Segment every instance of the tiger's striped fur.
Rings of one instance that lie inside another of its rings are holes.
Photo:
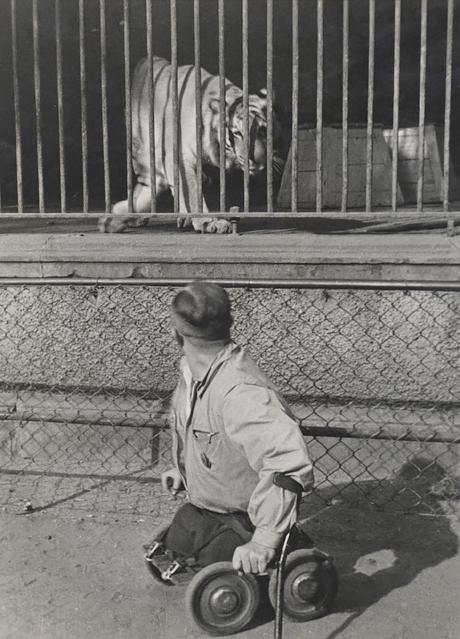
[[[178,109],[179,115],[178,138],[180,163],[179,170],[179,212],[185,217],[198,210],[197,182],[195,69],[192,65],[178,66]],[[133,212],[149,212],[151,208],[151,180],[150,161],[148,60],[144,58],[135,69],[132,86],[132,112],[133,166],[137,179],[133,194]],[[173,67],[166,59],[155,56],[153,60],[155,143],[155,175],[157,196],[169,188],[174,193],[172,87]],[[219,142],[219,78],[201,68],[202,104],[202,165],[220,166]],[[244,154],[242,90],[226,79],[226,172],[242,170]],[[265,95],[249,95],[250,140],[249,175],[256,175],[266,167],[266,120],[267,100]],[[124,200],[113,205],[113,213],[120,217],[107,216],[100,221],[100,231],[119,232],[130,226],[138,226],[147,221],[128,214],[128,201]],[[195,230],[225,233],[232,229],[228,221],[209,218],[191,218]],[[210,211],[203,197],[202,209],[204,214]]]

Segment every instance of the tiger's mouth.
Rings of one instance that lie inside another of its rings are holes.
[[[229,171],[244,171],[244,157],[235,154],[231,157],[227,156],[226,169]],[[264,161],[257,162],[249,158],[249,174],[251,177],[255,177],[259,175],[267,169],[266,157]],[[274,173],[281,175],[283,174],[286,162],[281,156],[274,152],[272,158],[272,165]]]
[[[249,167],[249,172],[250,176],[254,177],[262,172],[266,169],[266,165],[265,164],[261,165],[255,165],[251,166],[251,162],[250,160]]]
[[[250,176],[253,177],[258,175],[263,172],[266,168],[266,163],[257,163],[250,159],[249,160],[248,171]],[[229,163],[227,161],[227,170],[235,170],[244,171],[244,167],[245,163],[244,159],[238,156],[234,156]]]

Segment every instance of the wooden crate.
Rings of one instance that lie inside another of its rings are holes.
[[[425,128],[423,175],[424,179],[423,194],[422,198],[424,203],[441,202],[443,198],[442,189],[444,157],[444,128],[428,124]],[[412,204],[417,202],[418,163],[418,149],[419,131],[418,127],[398,129],[398,179],[403,195],[405,204]],[[450,158],[449,181],[449,200],[459,199],[460,194],[452,162]],[[392,150],[392,129],[385,129],[383,133],[388,145]]]
[[[328,208],[340,208],[342,199],[342,127],[324,127],[323,132],[323,207]],[[365,206],[366,188],[366,165],[367,143],[366,127],[358,127],[349,128],[348,149],[348,195],[347,204],[348,208],[359,208]],[[300,127],[298,147],[298,203],[299,207],[316,208],[316,129]],[[391,162],[389,150],[384,138],[382,127],[375,127],[373,134],[373,161],[372,206],[391,206]],[[291,204],[291,151],[283,176],[278,199],[279,206],[288,208]],[[398,203],[403,203],[402,192],[398,188]]]

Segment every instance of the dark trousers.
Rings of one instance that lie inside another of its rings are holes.
[[[231,561],[236,547],[242,545],[251,539],[254,528],[247,514],[243,512],[223,514],[196,507],[192,504],[186,502],[177,512],[170,526],[167,530],[162,540],[166,549],[172,553],[179,560],[191,560],[203,567],[219,561]]]

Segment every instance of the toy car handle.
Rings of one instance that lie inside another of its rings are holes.
[[[274,639],[281,639],[282,633],[283,605],[283,584],[284,570],[288,547],[290,539],[292,528],[291,528],[286,535],[283,542],[280,555],[278,561],[276,571],[276,586],[275,609]]]
[[[292,527],[285,536],[282,546],[276,570],[276,587],[275,612],[274,639],[281,639],[283,611],[283,598],[282,594],[283,586],[283,576],[288,547],[292,529]],[[297,511],[298,511],[303,490],[301,484],[288,475],[280,472],[273,473],[273,483],[279,487],[294,493],[297,495]]]
[[[278,486],[282,488],[290,491],[296,494],[300,498],[303,492],[303,488],[299,482],[298,482],[290,476],[280,472],[273,473],[273,483]]]

